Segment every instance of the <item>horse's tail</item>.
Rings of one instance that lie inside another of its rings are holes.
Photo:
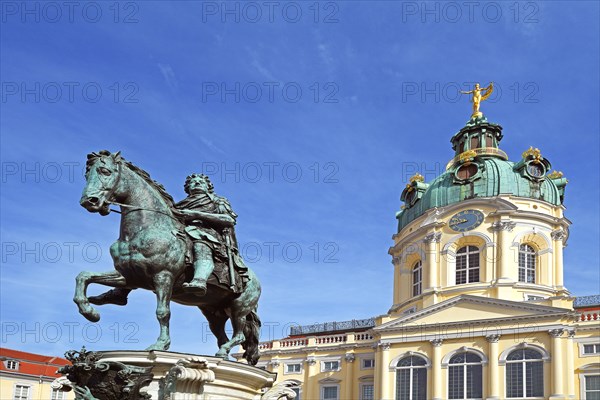
[[[259,351],[259,340],[261,324],[260,318],[257,316],[256,309],[250,312],[246,317],[246,321],[244,328],[245,341],[242,345],[245,350],[243,356],[250,365],[256,365],[260,356]]]

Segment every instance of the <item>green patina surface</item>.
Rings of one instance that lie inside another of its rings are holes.
[[[548,160],[542,158],[538,165],[544,165],[544,176],[536,179],[528,175],[525,170],[532,158],[526,157],[517,162],[505,161],[501,155],[483,154],[472,158],[472,164],[477,164],[478,172],[472,179],[460,180],[456,175],[457,169],[461,166],[460,161],[432,181],[427,184],[420,182],[414,185],[415,190],[419,191],[418,200],[406,205],[404,209],[397,213],[398,225],[398,231],[430,209],[437,207],[442,207],[457,203],[470,198],[487,198],[505,194],[520,197],[538,199],[556,205],[562,204],[564,189],[567,181],[563,178],[552,179],[546,175],[550,170],[551,166]],[[483,118],[476,120],[470,120],[464,128],[451,138],[454,148],[462,141],[468,143],[473,135],[489,133],[491,128],[495,140],[492,147],[497,148],[498,141],[502,138],[500,125],[490,124]],[[407,188],[403,193],[403,200],[406,196]],[[470,150],[468,144],[466,150]]]

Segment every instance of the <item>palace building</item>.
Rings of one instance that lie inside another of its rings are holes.
[[[600,296],[574,297],[563,284],[563,250],[568,241],[570,221],[565,217],[563,203],[567,181],[561,172],[552,171],[550,162],[538,149],[530,148],[514,163],[499,147],[502,137],[502,126],[489,122],[480,112],[450,139],[455,155],[440,176],[427,184],[419,173],[412,177],[400,195],[404,205],[397,214],[398,228],[389,251],[393,265],[394,292],[389,312],[375,318],[292,328],[289,337],[260,344],[262,355],[258,366],[278,374],[278,382],[284,381],[295,390],[300,400],[334,400],[525,399],[600,399]]]
[[[71,392],[64,392],[50,386],[54,380],[62,376],[56,372],[59,368],[71,364],[68,360],[58,357],[41,355],[5,348],[0,348],[0,399],[5,400],[71,400],[76,396]]]

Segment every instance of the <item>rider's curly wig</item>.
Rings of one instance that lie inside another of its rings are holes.
[[[207,184],[207,186],[209,193],[213,193],[214,191],[214,186],[207,175],[201,174],[192,174],[188,176],[187,177],[184,186],[184,190],[186,194],[190,195],[189,186],[191,181],[195,179],[199,179],[203,181]]]

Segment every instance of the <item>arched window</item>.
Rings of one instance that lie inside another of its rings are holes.
[[[399,360],[396,367],[396,400],[426,400],[427,392],[427,375],[426,360],[421,357],[412,355],[405,357]]]
[[[417,296],[421,294],[422,290],[422,262],[418,261],[413,268],[412,272],[413,280],[413,284],[412,288],[413,296]]]
[[[535,283],[536,258],[536,254],[534,249],[530,246],[526,244],[521,244],[519,247],[519,260],[518,278],[519,282]]]
[[[482,360],[480,356],[474,353],[468,352],[463,352],[455,355],[449,360],[448,393],[450,399],[482,399]]]
[[[506,359],[506,398],[519,398],[540,397],[544,397],[543,366],[542,353],[532,349],[518,349],[510,353]]]
[[[461,284],[479,282],[480,278],[479,269],[479,249],[474,246],[464,246],[457,251],[456,262],[456,284]]]

